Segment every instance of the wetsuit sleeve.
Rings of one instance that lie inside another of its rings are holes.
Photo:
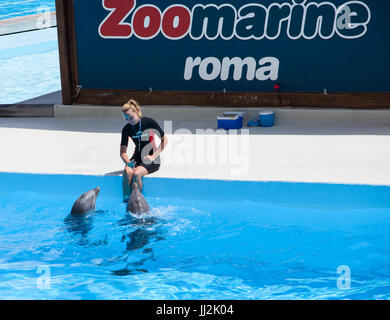
[[[164,136],[164,132],[159,125],[154,119],[150,119],[150,128],[156,129],[159,133],[160,134],[160,138]]]
[[[121,142],[121,146],[126,146],[126,147],[128,146],[128,142],[129,138],[128,130],[126,130],[126,126],[122,129]]]

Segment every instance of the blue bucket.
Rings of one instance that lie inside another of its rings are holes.
[[[264,127],[272,127],[274,124],[274,111],[270,110],[271,111],[266,111],[264,110],[259,112],[259,121],[261,126]]]

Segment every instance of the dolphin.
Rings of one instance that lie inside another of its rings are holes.
[[[79,197],[73,205],[71,212],[72,215],[79,215],[95,211],[95,208],[96,200],[98,196],[100,191],[100,187],[98,187],[94,189],[87,192],[86,192]]]
[[[137,184],[135,182],[133,185],[133,190],[127,205],[126,211],[132,213],[136,215],[140,215],[140,214],[149,212],[150,208],[146,200],[143,195],[139,189]]]

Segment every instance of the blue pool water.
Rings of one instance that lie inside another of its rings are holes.
[[[55,11],[55,0],[0,0],[0,20],[36,14],[41,12],[39,8],[47,7],[51,11]]]
[[[57,32],[56,28],[21,33],[20,34],[0,36],[0,104],[5,104],[16,103],[50,93],[61,89],[59,60],[57,36]]]
[[[125,215],[125,206],[121,201],[121,177],[74,176],[70,175],[29,175],[0,173],[0,299],[47,299],[390,299],[390,187],[346,185],[165,179],[145,178],[145,195],[152,209],[151,216],[135,219]],[[73,203],[80,194],[97,186],[101,187],[96,213],[81,220],[71,219],[68,214]],[[337,286],[338,266],[348,266],[351,273],[351,289]]]

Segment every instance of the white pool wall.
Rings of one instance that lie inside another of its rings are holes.
[[[232,180],[266,181],[313,182],[357,184],[390,185],[390,110],[323,110],[275,109],[276,117],[275,126],[271,128],[251,128],[247,135],[231,136],[222,136],[213,130],[217,129],[216,115],[236,108],[223,108],[156,106],[144,106],[143,115],[153,117],[164,127],[164,121],[171,121],[172,132],[167,133],[169,143],[162,155],[162,164],[161,169],[149,177],[161,177]],[[101,175],[108,174],[119,174],[124,166],[119,156],[120,133],[125,123],[121,117],[119,107],[78,106],[66,106],[56,105],[54,119],[0,119],[0,147],[2,151],[0,171],[6,172]],[[247,120],[263,108],[248,109]],[[212,129],[207,134],[193,134],[196,129]],[[215,160],[207,162],[209,154],[215,154]],[[128,154],[132,154],[133,146],[129,146]]]

